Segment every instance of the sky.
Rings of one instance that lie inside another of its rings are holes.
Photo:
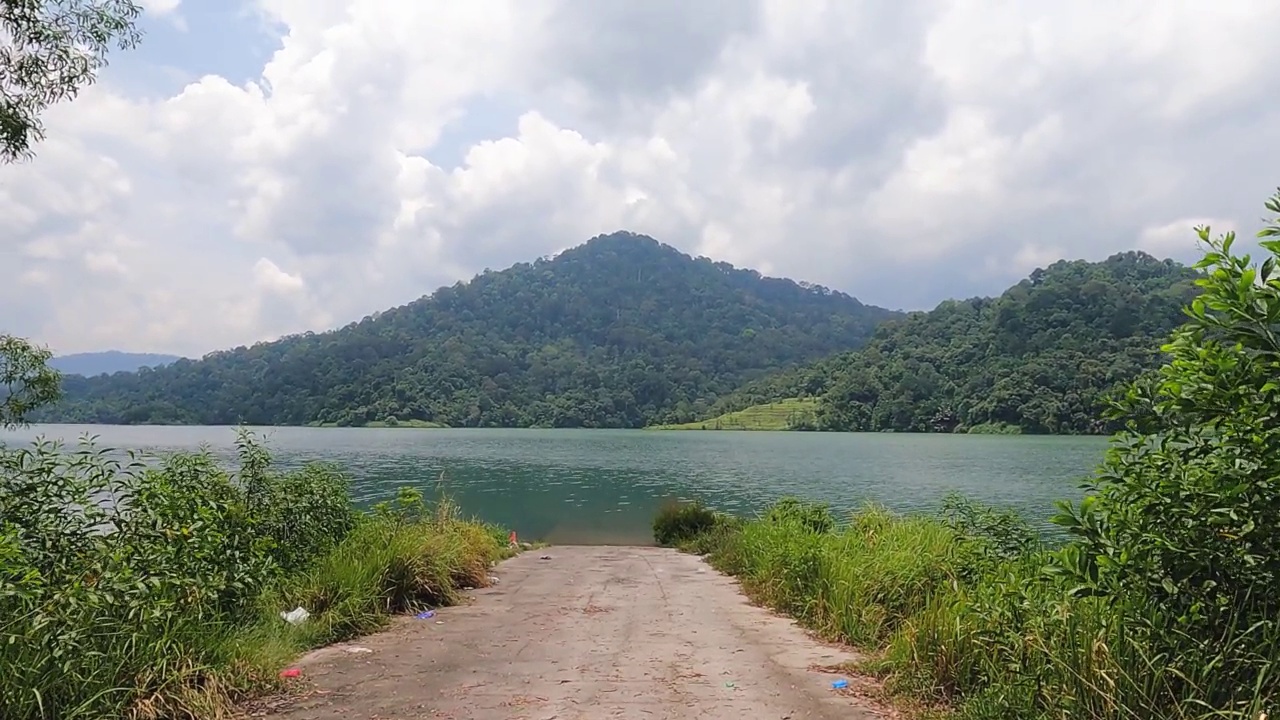
[[[839,289],[878,306],[924,310],[947,298],[997,294],[1026,274],[1059,258],[1098,260],[1131,248],[1188,262],[1196,258],[1195,224],[1253,235],[1280,178],[1280,2],[1206,0],[894,0],[649,0],[642,2],[560,0],[146,0],[141,46],[114,57],[95,85],[45,114],[48,138],[31,161],[0,167],[0,331],[28,337],[60,353],[113,349],[195,355],[297,332],[337,327],[482,272],[549,255],[617,229],[645,233],[689,253]]]

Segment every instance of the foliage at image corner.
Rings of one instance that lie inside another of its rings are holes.
[[[1280,612],[1280,599],[1264,589],[1280,581],[1280,487],[1280,281],[1277,271],[1280,238],[1280,190],[1265,205],[1274,216],[1259,234],[1259,244],[1269,255],[1257,266],[1249,255],[1233,255],[1235,232],[1212,238],[1209,227],[1196,228],[1206,254],[1196,267],[1206,272],[1198,284],[1203,291],[1186,310],[1190,319],[1163,348],[1171,359],[1155,376],[1135,385],[1110,408],[1113,417],[1125,420],[1126,429],[1117,436],[1087,497],[1076,505],[1063,503],[1057,519],[1078,541],[1063,557],[1063,569],[1078,583],[1077,594],[1111,595],[1140,591],[1170,610],[1174,627],[1187,628],[1213,622],[1244,607],[1261,622],[1274,623]]]
[[[113,48],[124,50],[135,47],[142,36],[136,24],[143,6],[131,0],[6,0],[0,3],[0,36],[4,36],[8,47],[0,56],[0,78],[4,78],[5,92],[0,93],[0,162],[9,163],[29,159],[45,134],[41,114],[53,104],[71,99],[96,79],[96,73],[107,65],[107,52]]]

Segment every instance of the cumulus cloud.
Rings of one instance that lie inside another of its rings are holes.
[[[177,10],[181,3],[181,0],[141,0],[140,5],[146,12],[158,15],[164,15],[169,14]]]
[[[874,2],[753,0],[715,7],[683,2],[626,3],[382,0],[258,0],[216,11],[251,20],[244,33],[272,32],[277,47],[247,83],[239,71],[201,72],[180,88],[140,86],[138,63],[119,63],[75,102],[54,108],[36,160],[0,171],[0,329],[34,337],[62,352],[112,347],[193,354],[309,329],[325,330],[482,271],[553,253],[602,232],[625,229],[649,233],[686,251],[824,284],[891,307],[927,307],[946,297],[998,292],[1029,270],[1061,257],[1097,258],[1134,247],[1187,260],[1194,253],[1193,225],[1208,217],[1216,229],[1252,229],[1262,198],[1278,185],[1265,150],[1280,145],[1280,111],[1263,90],[1280,84],[1280,6],[1187,2],[1174,6],[1127,0],[1057,4],[956,0]],[[151,14],[209,17],[200,0],[152,0]],[[165,27],[156,26],[146,41],[165,48]],[[209,30],[193,20],[184,37],[202,38]]]

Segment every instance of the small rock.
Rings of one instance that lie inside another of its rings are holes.
[[[538,559],[543,560],[551,560],[553,556],[547,555],[543,555]]]
[[[487,581],[491,584],[498,584],[500,580],[498,577],[494,576],[489,576]]]
[[[358,646],[351,646],[343,649],[345,653],[352,654],[365,654],[372,653],[372,650],[366,647]]]

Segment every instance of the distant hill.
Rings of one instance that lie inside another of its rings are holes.
[[[456,426],[634,427],[694,420],[743,382],[864,344],[878,324],[901,314],[866,305],[845,294],[689,256],[646,236],[621,233],[599,237],[552,258],[489,272],[332,332],[305,334],[220,352],[131,375],[66,380],[64,401],[32,419],[108,423],[399,424],[409,420]]]
[[[74,374],[90,376],[120,372],[134,372],[144,367],[152,368],[170,364],[182,359],[180,356],[146,353],[131,353],[112,350],[111,351],[78,353],[53,358],[50,362],[50,366],[64,374]]]
[[[812,426],[806,418],[794,425],[807,429],[862,431],[1097,433],[1111,430],[1101,418],[1104,395],[1160,364],[1160,347],[1185,317],[1181,311],[1199,291],[1194,284],[1198,272],[1169,260],[1159,260],[1138,251],[1114,255],[1103,262],[1061,261],[1037,271],[998,297],[943,302],[935,309],[883,325],[868,346],[754,382],[724,398],[704,416],[709,424],[726,413],[786,400],[815,402]]]

